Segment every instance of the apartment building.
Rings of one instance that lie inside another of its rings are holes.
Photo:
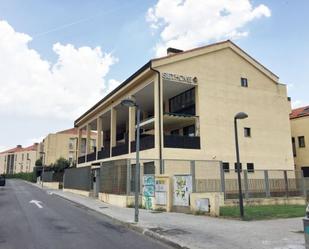
[[[77,146],[78,131],[75,127],[70,129],[68,129],[55,133],[51,133],[46,136],[42,141],[40,150],[44,152],[45,158],[45,165],[50,165],[56,162],[56,160],[62,157],[70,161],[71,164],[76,164]],[[95,146],[95,142],[96,134],[93,134],[91,139],[89,141],[92,146]],[[86,150],[82,147],[82,151]]]
[[[239,139],[242,168],[252,172],[256,169],[294,170],[291,146],[291,130],[289,116],[291,109],[287,94],[286,85],[279,83],[278,77],[232,42],[230,40],[186,51],[169,48],[166,56],[150,60],[120,85],[82,115],[75,122],[75,126],[78,131],[78,167],[94,165],[107,161],[135,157],[135,143],[136,111],[135,107],[128,107],[121,105],[121,100],[129,98],[133,99],[141,110],[141,126],[140,157],[144,159],[176,159],[199,160],[218,160],[223,161],[224,168],[227,173],[235,170],[234,116],[239,112],[245,112],[250,117],[239,121]],[[91,145],[90,133],[94,131],[97,137],[95,146]],[[161,166],[155,166],[155,172],[160,173]]]
[[[32,172],[35,165],[36,160],[39,158],[39,147],[38,143],[36,143],[32,145],[24,148],[20,145],[18,145],[14,148],[1,152],[0,153],[0,174],[10,174],[24,172]]]
[[[300,108],[294,109],[290,115],[292,138],[293,153],[295,166],[295,170],[302,170],[305,177],[309,177],[309,148],[308,144],[309,134],[309,106],[305,106]]]

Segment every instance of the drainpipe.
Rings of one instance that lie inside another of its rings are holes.
[[[150,65],[150,69],[155,72],[157,73],[158,77],[158,90],[159,94],[158,98],[159,100],[159,138],[160,136],[159,143],[159,151],[160,169],[160,174],[163,174],[163,170],[162,153],[162,130],[161,119],[162,121],[161,112],[161,76],[160,71],[157,70],[152,67],[152,62]]]

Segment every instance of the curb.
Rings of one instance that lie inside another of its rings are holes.
[[[189,247],[183,246],[171,240],[170,240],[163,236],[148,229],[149,228],[144,228],[136,225],[136,224],[123,221],[116,218],[108,215],[104,213],[100,212],[85,205],[72,200],[64,196],[60,195],[57,193],[53,193],[53,195],[57,195],[59,197],[63,199],[79,205],[87,209],[109,218],[114,224],[121,225],[129,229],[144,235],[150,238],[157,240],[166,245],[179,249],[190,249]]]

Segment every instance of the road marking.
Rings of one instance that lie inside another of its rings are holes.
[[[44,207],[40,204],[43,202],[36,200],[32,200],[28,203],[32,203],[35,204],[38,208],[42,208]]]

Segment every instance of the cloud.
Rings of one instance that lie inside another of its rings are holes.
[[[261,4],[254,8],[249,0],[163,0],[159,0],[154,6],[148,9],[146,19],[149,23],[151,28],[160,32],[160,40],[156,45],[156,52],[157,56],[164,55],[166,47],[174,47],[182,49],[187,49],[198,46],[205,43],[224,39],[240,38],[248,35],[248,31],[244,30],[245,26],[252,21],[264,17],[271,17],[271,10],[266,6]]]
[[[296,108],[304,106],[304,102],[301,100],[297,100],[293,101],[292,99],[292,104],[291,104],[293,109]]]
[[[0,84],[1,88],[0,95],[0,113],[12,113],[23,116],[56,118],[65,119],[74,119],[84,112],[101,98],[109,90],[110,86],[116,84],[115,80],[106,81],[105,78],[113,64],[118,60],[110,53],[103,52],[101,47],[90,48],[86,46],[77,48],[70,44],[65,44],[57,43],[53,45],[53,50],[57,56],[56,62],[52,63],[41,58],[40,54],[35,50],[29,48],[29,43],[33,39],[27,34],[17,32],[5,21],[0,21],[0,73],[1,71]]]

